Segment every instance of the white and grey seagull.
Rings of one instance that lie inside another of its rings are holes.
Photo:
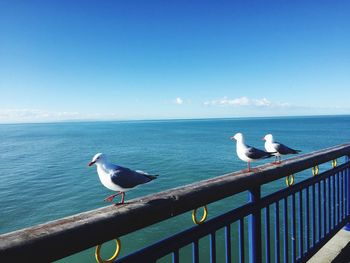
[[[264,144],[266,151],[272,153],[274,152],[275,158],[275,164],[277,164],[281,163],[281,155],[296,154],[302,151],[298,150],[297,150],[290,148],[287,146],[281,143],[277,142],[275,142],[273,137],[272,134],[268,134],[263,137],[263,140],[265,140],[265,144]]]
[[[122,167],[118,165],[110,163],[106,155],[102,153],[97,153],[92,160],[88,165],[89,166],[96,164],[97,168],[97,172],[100,180],[103,185],[110,190],[119,192],[108,197],[104,200],[107,201],[112,202],[114,197],[120,194],[122,197],[120,202],[115,204],[115,205],[124,203],[125,192],[141,184],[147,183],[157,178],[157,175],[150,175],[143,171],[136,170],[132,170],[128,168]]]
[[[239,158],[244,161],[248,163],[248,171],[249,173],[251,171],[250,167],[250,163],[257,160],[262,159],[268,158],[274,155],[272,154],[274,153],[269,153],[264,151],[245,144],[243,134],[241,133],[237,133],[229,139],[234,140],[236,140],[236,151]]]

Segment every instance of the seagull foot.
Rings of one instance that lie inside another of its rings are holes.
[[[104,201],[111,202],[112,202],[114,197],[112,196],[105,198]]]
[[[120,202],[114,204],[114,206],[116,206],[124,204],[124,201],[120,201]]]
[[[281,161],[276,161],[271,163],[274,165],[278,165],[281,164]]]

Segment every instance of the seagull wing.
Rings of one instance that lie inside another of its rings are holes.
[[[247,157],[248,157],[252,159],[259,159],[271,157],[273,154],[274,153],[269,153],[259,149],[249,146],[247,146],[245,153]]]
[[[274,145],[277,152],[284,155],[287,154],[296,154],[300,152],[300,150],[295,150],[283,144],[279,143],[276,142]]]
[[[118,167],[118,169],[114,170],[112,174],[111,173],[111,178],[112,182],[118,185],[123,188],[132,188],[140,184],[143,184],[148,182],[156,178],[156,176],[145,174],[147,173],[135,171],[127,168],[122,167]]]

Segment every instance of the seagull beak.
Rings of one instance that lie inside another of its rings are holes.
[[[232,140],[236,140],[235,139],[233,136],[229,138]]]
[[[262,140],[265,141],[265,138],[263,136]]]
[[[90,161],[92,162],[89,162],[88,166],[90,167],[91,166],[96,162],[94,161]]]

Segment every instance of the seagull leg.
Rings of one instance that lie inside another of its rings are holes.
[[[103,200],[105,201],[112,202],[114,197],[118,195],[122,194],[122,192],[118,192],[117,194],[112,194],[114,195],[108,196],[108,197]]]
[[[251,171],[250,166],[250,162],[248,160],[248,172],[250,172]]]
[[[116,203],[115,202],[115,207],[117,205],[124,204],[124,202],[125,192],[120,192],[120,193],[122,197],[120,202]]]
[[[125,192],[122,192],[122,198],[120,202],[122,205],[124,202]]]
[[[274,162],[271,163],[273,164],[277,164],[277,156],[275,154],[275,158]]]
[[[279,156],[275,156],[275,161],[272,163],[276,165],[281,163],[281,157]]]

